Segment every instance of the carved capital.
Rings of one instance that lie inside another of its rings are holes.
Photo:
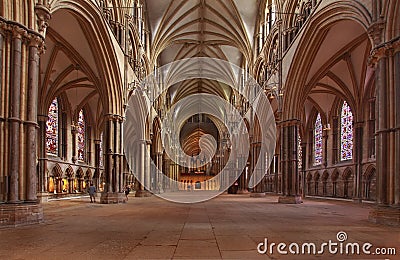
[[[123,116],[115,114],[107,114],[105,115],[104,116],[104,117],[106,121],[119,122],[123,122],[124,118]]]
[[[120,115],[117,115],[116,117],[116,121],[119,123],[123,123],[124,121],[124,117]]]
[[[363,121],[359,122],[355,122],[354,125],[354,129],[360,128],[364,128],[365,126],[365,122]]]
[[[37,115],[37,118],[39,122],[47,122],[48,118],[48,115]]]
[[[29,38],[29,46],[31,47],[35,47],[39,49],[39,46],[43,45],[44,43],[42,38],[36,35],[31,35]]]
[[[37,48],[38,51],[38,55],[40,55],[44,53],[45,51],[45,46],[44,39],[41,37],[37,35],[30,35],[29,38],[29,46],[32,47]]]
[[[22,39],[23,37],[27,37],[27,31],[19,26],[15,25],[12,25],[10,28],[12,32],[12,37],[15,39]]]
[[[38,30],[40,34],[44,37],[45,37],[47,26],[48,28],[48,21],[49,21],[51,17],[49,8],[46,6],[41,4],[37,4],[35,7],[35,11],[37,18]]]
[[[385,52],[386,52],[384,48],[377,48],[372,50],[370,56],[368,58],[368,65],[371,66],[375,66],[380,59],[384,57],[385,57]]]
[[[379,60],[384,57],[393,56],[396,52],[400,51],[400,38],[396,38],[388,42],[381,44],[377,46],[372,50],[370,55],[368,59],[368,63],[371,67],[372,66],[376,65]]]
[[[372,25],[368,28],[368,32],[369,36],[373,39],[375,45],[379,45],[382,41],[383,32],[384,28],[384,21],[380,20],[371,24]]]
[[[279,122],[279,126],[282,127],[288,127],[297,125],[298,127],[301,123],[301,121],[297,119],[288,119],[290,120],[286,120]]]
[[[7,30],[8,25],[4,21],[0,21],[0,34],[2,34],[4,36]]]

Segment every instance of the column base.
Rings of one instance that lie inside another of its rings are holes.
[[[37,196],[39,202],[42,203],[46,203],[48,202],[49,194],[48,192],[41,192],[43,193],[38,193]]]
[[[299,204],[303,202],[301,196],[280,196],[278,199],[278,203],[287,204]]]
[[[387,225],[392,226],[400,226],[400,207],[379,206],[377,206],[377,207],[371,210],[369,214],[369,221],[373,222],[374,223]]]
[[[124,193],[120,193],[114,192],[116,193],[107,192],[103,192],[105,193],[101,193],[100,199],[100,203],[103,204],[113,204],[124,203],[126,202],[126,198]]]
[[[153,195],[150,191],[146,190],[139,190],[135,192],[135,197],[151,197]]]
[[[238,189],[237,194],[247,194],[250,192],[246,190],[239,190]]]
[[[266,196],[266,193],[264,192],[251,192],[250,195],[250,197],[257,198],[261,198]]]
[[[41,203],[32,202],[30,203],[0,204],[0,227],[15,227],[19,226],[26,225],[38,224],[43,222],[43,209]]]

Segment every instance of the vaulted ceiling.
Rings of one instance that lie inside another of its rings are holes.
[[[160,57],[163,64],[179,59],[201,56],[218,58],[231,61],[239,65],[243,54],[247,59],[251,59],[251,49],[257,12],[257,0],[189,0],[185,1],[173,0],[147,0],[147,7],[152,35],[153,58]]]
[[[258,11],[258,0],[189,0],[185,1],[175,0],[147,0],[146,2],[151,31],[152,55],[151,59],[158,62],[161,66],[180,59],[196,57],[206,57],[222,59],[240,66],[246,61],[251,64],[252,58],[252,48],[255,24]],[[173,88],[171,95],[181,98],[194,93],[212,93],[226,99],[229,87],[215,82],[211,82],[200,79],[195,79]]]
[[[365,31],[355,22],[346,20],[337,23],[330,28],[325,32],[324,39],[320,44],[319,50],[314,60],[307,78],[309,88],[312,87],[309,91],[305,87],[307,98],[305,105],[305,115],[310,115],[310,112],[313,107],[317,107],[319,112],[323,112],[327,116],[335,111],[331,111],[333,104],[337,98],[344,100],[351,106],[356,118],[361,117],[364,112],[365,106],[364,101],[367,100],[370,93],[369,89],[374,78],[372,69],[366,65],[371,48],[371,44]]]
[[[46,114],[49,106],[54,97],[62,98],[64,110],[69,110],[76,119],[80,109],[86,106],[85,117],[92,122],[99,122],[103,111],[103,104],[99,94],[99,67],[90,44],[86,36],[87,34],[83,25],[76,17],[69,12],[63,10],[53,13],[50,25],[47,30],[46,41],[46,52],[41,56],[39,80],[40,88],[39,113]],[[68,21],[69,27],[64,26],[66,21]]]

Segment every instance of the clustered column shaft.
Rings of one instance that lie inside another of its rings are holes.
[[[15,24],[9,24],[5,21],[0,21],[0,62],[1,66],[0,95],[0,102],[6,106],[1,106],[0,113],[0,137],[2,145],[0,164],[0,177],[5,179],[6,186],[5,193],[0,196],[3,200],[9,203],[15,203],[21,201],[37,201],[37,195],[37,136],[38,123],[37,114],[38,90],[39,55],[42,51],[42,47],[44,43],[42,36],[19,25]],[[4,64],[8,69],[3,69]],[[9,95],[10,100],[6,101]],[[3,50],[10,50],[6,52]]]

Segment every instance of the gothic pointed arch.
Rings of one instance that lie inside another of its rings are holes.
[[[68,166],[65,171],[64,174],[65,177],[69,178],[73,178],[74,174],[74,171],[72,167],[70,166]]]
[[[92,171],[89,167],[86,171],[84,176],[86,180],[92,180],[93,177],[92,172]]]
[[[376,198],[376,167],[373,165],[369,165],[365,171],[363,175],[363,198],[367,200],[375,200]]]
[[[84,78],[83,72],[89,80],[89,84],[98,89],[98,94],[105,110],[109,113],[122,114],[122,88],[122,76],[120,72],[120,67],[117,55],[117,50],[113,43],[105,22],[95,5],[82,0],[73,1],[69,0],[54,0],[51,4],[51,9],[52,19],[49,23],[50,32],[54,26],[53,35],[58,32],[62,32],[69,29],[61,29],[58,24],[58,18],[65,17],[76,24],[76,35],[82,33],[82,38],[80,38],[80,48],[77,42],[74,38],[69,38],[61,44],[68,45],[68,50],[78,50],[87,46],[91,46],[91,51],[84,53],[80,51],[77,52],[84,56],[80,57],[73,52],[72,59],[79,64],[80,77]],[[93,56],[98,57],[94,63]],[[92,15],[88,15],[89,11]],[[72,67],[72,71],[76,70]],[[114,11],[119,12],[122,10]]]
[[[83,167],[79,167],[77,171],[76,172],[75,177],[78,178],[83,178],[84,176],[84,172],[82,168]]]
[[[352,26],[353,30],[352,37],[346,38],[340,46],[347,46],[343,49],[350,49],[354,46],[366,46],[363,59],[366,60],[368,56],[365,52],[369,52],[372,41],[367,34],[367,29],[371,21],[371,16],[365,8],[365,7],[356,2],[343,1],[332,4],[328,7],[323,8],[312,17],[302,33],[301,37],[309,40],[321,43],[317,45],[308,45],[305,41],[301,41],[294,56],[290,66],[286,80],[285,86],[287,86],[285,90],[284,104],[297,104],[284,111],[284,118],[297,118],[300,114],[302,110],[301,108],[311,89],[315,87],[317,83],[318,78],[311,78],[315,75],[317,66],[322,70],[327,70],[327,65],[323,66],[315,64],[323,61],[322,56],[316,55],[322,51],[324,44],[334,32],[333,28],[339,29],[340,26],[347,26],[348,30]],[[331,83],[342,89],[347,96],[353,96],[351,92],[355,93],[362,88],[360,79],[355,79],[348,75],[347,83],[343,82],[333,74],[325,74],[335,83]],[[346,67],[351,62],[359,62],[357,61],[345,60]],[[351,91],[347,90],[351,86],[344,86],[352,83]],[[343,50],[336,50],[343,55]],[[302,53],[307,53],[306,58]],[[325,56],[329,55],[325,50]],[[351,67],[349,72],[351,75]],[[297,86],[305,86],[304,88]],[[361,76],[364,77],[363,72]],[[327,86],[328,90],[331,88]]]
[[[347,167],[344,171],[342,175],[343,183],[343,197],[348,198],[354,197],[353,196],[353,174],[353,170],[349,167]]]
[[[56,178],[61,178],[63,176],[63,172],[59,164],[55,164],[52,170],[51,175]]]

